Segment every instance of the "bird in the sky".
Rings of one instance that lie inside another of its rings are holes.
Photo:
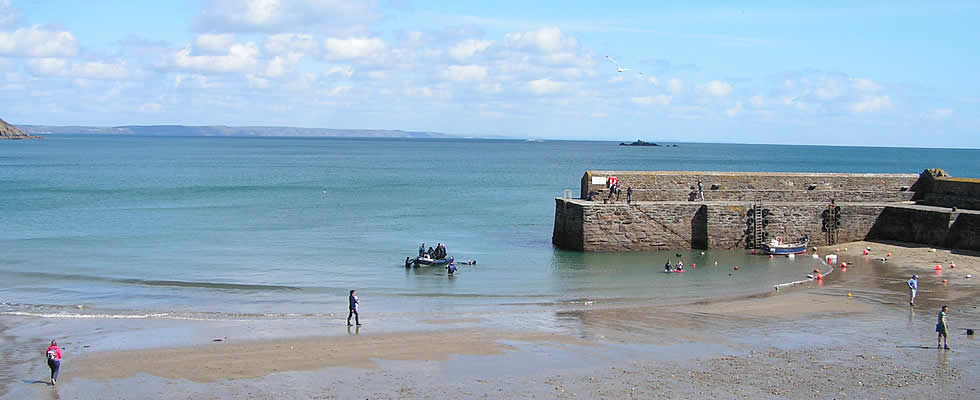
[[[619,65],[614,59],[608,56],[605,56],[605,58],[615,65],[616,65],[617,69],[617,72],[622,73],[622,72],[630,70],[629,68],[624,68]]]

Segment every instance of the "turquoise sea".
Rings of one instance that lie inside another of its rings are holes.
[[[662,274],[663,264],[676,253],[587,254],[555,250],[550,243],[556,197],[571,188],[575,194],[582,174],[589,169],[920,173],[924,168],[944,168],[954,176],[980,177],[980,150],[709,144],[680,143],[678,147],[621,147],[611,142],[420,139],[146,137],[53,135],[41,140],[0,143],[0,308],[1,314],[75,318],[98,316],[219,319],[233,317],[312,316],[345,311],[347,289],[357,289],[364,303],[384,312],[450,312],[583,302],[610,302],[640,298],[680,303],[712,296],[748,294],[768,290],[773,283],[799,279],[815,266],[810,258],[768,260],[735,251],[683,252],[682,259],[699,267],[682,274]],[[456,260],[477,259],[477,266],[465,266],[452,278],[438,267],[405,269],[402,260],[415,254],[420,243],[445,243]]]

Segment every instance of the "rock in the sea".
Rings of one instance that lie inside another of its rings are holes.
[[[25,133],[19,129],[14,126],[9,124],[0,118],[0,139],[28,139],[41,138],[38,136],[32,136]]]

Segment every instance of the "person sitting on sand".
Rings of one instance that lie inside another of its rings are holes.
[[[907,283],[909,290],[910,298],[909,302],[910,306],[914,306],[914,302],[917,292],[917,275],[913,274]]]
[[[947,343],[948,327],[946,318],[948,309],[948,305],[943,305],[938,315],[938,319],[936,327],[937,337],[937,349],[942,348],[946,350],[950,350]],[[942,347],[940,347],[940,342],[942,342]]]
[[[51,340],[50,345],[46,350],[45,353],[46,360],[50,370],[50,381],[51,385],[56,385],[56,381],[58,377],[62,355],[61,349],[58,346],[56,340]]]

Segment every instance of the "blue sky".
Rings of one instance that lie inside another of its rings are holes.
[[[823,2],[801,6],[785,2],[657,2],[495,1],[491,2],[287,0],[133,2],[0,0],[0,117],[20,124],[85,125],[161,124],[279,125],[312,127],[400,129],[444,132],[466,136],[493,135],[540,138],[864,145],[883,146],[980,147],[980,55],[978,51],[980,2]],[[626,71],[620,72],[604,56],[612,56]]]

